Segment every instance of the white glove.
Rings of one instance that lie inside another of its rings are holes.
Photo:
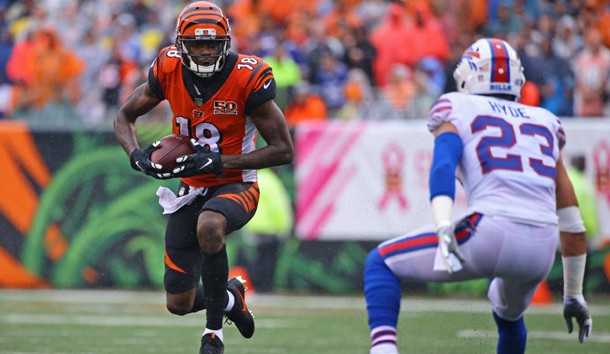
[[[437,260],[440,252],[440,258],[446,271],[451,274],[455,271],[459,271],[462,267],[460,263],[466,261],[458,246],[454,233],[454,227],[450,222],[439,225],[436,231],[438,238]],[[439,270],[435,265],[435,270]]]

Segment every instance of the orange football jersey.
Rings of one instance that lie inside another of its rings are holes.
[[[173,133],[185,135],[195,139],[207,149],[227,155],[245,154],[255,150],[257,131],[248,113],[261,104],[275,97],[276,89],[271,67],[260,58],[230,52],[222,69],[209,79],[202,79],[183,66],[175,46],[170,46],[161,50],[149,71],[148,84],[159,98],[167,99],[173,113]],[[256,170],[224,170],[221,177],[210,174],[205,174],[182,179],[185,183],[197,187],[208,187],[233,182],[253,182],[257,181]]]

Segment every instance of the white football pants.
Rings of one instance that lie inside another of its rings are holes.
[[[433,225],[425,226],[407,234],[390,240],[379,245],[378,250],[393,273],[401,279],[411,280],[449,282],[483,278],[492,278],[488,293],[493,311],[502,318],[511,321],[517,320],[530,304],[539,283],[546,278],[553,264],[558,240],[558,225],[536,226],[514,222],[507,219],[483,215],[475,213],[456,224],[456,236],[460,249],[465,257],[462,270],[450,274],[445,271],[434,271],[433,267],[437,246],[437,239]]]

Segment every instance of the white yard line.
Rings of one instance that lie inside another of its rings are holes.
[[[130,327],[134,326],[143,327],[192,327],[196,328],[201,326],[202,321],[200,317],[183,318],[179,321],[169,314],[165,316],[161,315],[152,316],[106,315],[93,314],[89,315],[43,314],[9,313],[11,314],[0,314],[0,323],[15,324],[46,324],[54,326],[63,324],[91,326]],[[575,341],[576,337],[560,331],[541,331],[529,330],[527,338],[548,339],[566,341]],[[259,318],[256,322],[257,327],[270,329],[281,328],[293,328],[298,327],[299,323],[290,320],[266,319]],[[497,338],[496,331],[472,329],[458,330],[456,336],[460,338]],[[594,331],[594,335],[586,340],[591,342],[604,343],[610,343],[610,333]],[[11,336],[15,336],[19,333],[11,333]],[[30,336],[25,331],[23,335]]]
[[[158,305],[163,309],[165,302],[165,296],[164,292],[149,291],[98,290],[0,290],[0,307],[7,302],[44,302],[72,304],[93,304],[104,305],[121,304]],[[365,309],[365,304],[363,296],[325,296],[275,295],[254,293],[250,294],[246,293],[246,299],[250,307],[318,309]],[[450,312],[487,313],[491,311],[488,302],[484,299],[468,299],[462,298],[448,299],[413,297],[406,295],[403,299],[401,305],[402,312]],[[528,308],[528,313],[545,314],[554,314],[561,313],[563,305],[557,301],[548,305],[535,305]],[[589,308],[592,313],[606,316],[610,314],[610,300],[589,301]]]
[[[98,290],[39,290],[35,291],[13,290],[0,290],[0,327],[5,324],[4,330],[10,330],[12,324],[46,324],[50,325],[67,324],[88,326],[139,327],[155,328],[172,326],[199,328],[202,323],[202,317],[197,315],[187,316],[177,321],[174,315],[164,312],[165,295],[161,292]],[[251,294],[247,298],[251,307],[256,311],[257,306],[262,314],[268,310],[288,308],[328,310],[332,309],[359,310],[364,312],[365,304],[363,297],[355,296],[348,297],[330,296],[290,296],[259,294]],[[483,299],[447,299],[411,298],[405,295],[402,302],[402,316],[432,312],[490,313],[489,304]],[[82,310],[83,304],[91,313],[52,313],[46,308],[38,312],[11,311],[11,303],[38,302],[42,304],[54,303],[71,308],[76,304]],[[540,331],[530,330],[527,337],[532,338],[566,341],[577,341],[575,334],[569,335],[562,331]],[[297,321],[278,319],[267,319],[258,317],[256,323],[258,328],[297,328],[301,325]],[[470,329],[456,331],[456,338],[497,338],[497,331]],[[562,304],[557,302],[546,306],[533,306],[527,311],[531,313],[561,316]],[[588,306],[593,314],[610,316],[610,308],[607,301],[598,300]],[[151,311],[145,314],[125,312],[122,306],[137,305],[158,306],[160,311]],[[586,340],[597,343],[610,343],[610,332],[594,330],[592,336]],[[11,337],[20,335],[11,331]],[[4,340],[0,334],[0,343]]]
[[[201,316],[194,316],[190,318],[183,317],[178,322],[175,317],[168,314],[167,317],[163,316],[132,315],[134,316],[124,315],[119,316],[111,315],[101,315],[97,314],[85,315],[55,314],[40,314],[10,313],[12,314],[0,315],[0,323],[25,324],[46,324],[53,325],[70,324],[100,326],[115,326],[128,327],[132,326],[147,327],[200,327],[203,321]],[[278,328],[295,327],[295,322],[286,320],[257,319],[256,326],[260,328]]]

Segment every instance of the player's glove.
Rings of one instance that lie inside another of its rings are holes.
[[[575,318],[577,323],[579,327],[579,333],[578,337],[580,342],[583,343],[585,339],[585,337],[589,337],[592,329],[592,320],[589,312],[586,306],[586,302],[581,302],[574,298],[564,298],[564,306],[563,315],[567,325],[568,333],[572,333],[573,329],[573,325],[572,318]]]
[[[202,174],[208,174],[212,173],[218,176],[221,175],[222,167],[221,157],[220,153],[205,150],[196,140],[191,139],[191,143],[196,151],[194,154],[183,156],[175,160],[179,165],[172,171],[174,176],[179,177],[189,177]]]
[[[158,179],[166,179],[175,177],[170,173],[165,173],[161,171],[162,165],[153,163],[150,159],[153,150],[154,150],[160,146],[160,141],[157,141],[143,149],[138,148],[133,151],[130,156],[130,162],[133,169],[139,172],[142,172],[148,175]]]
[[[449,223],[449,224],[439,226],[436,231],[438,238],[438,245],[442,258],[444,264],[446,268],[448,273],[453,273],[455,266],[451,258],[452,253],[460,262],[464,262],[465,259],[462,253],[459,249],[454,233],[454,229],[453,225]]]

